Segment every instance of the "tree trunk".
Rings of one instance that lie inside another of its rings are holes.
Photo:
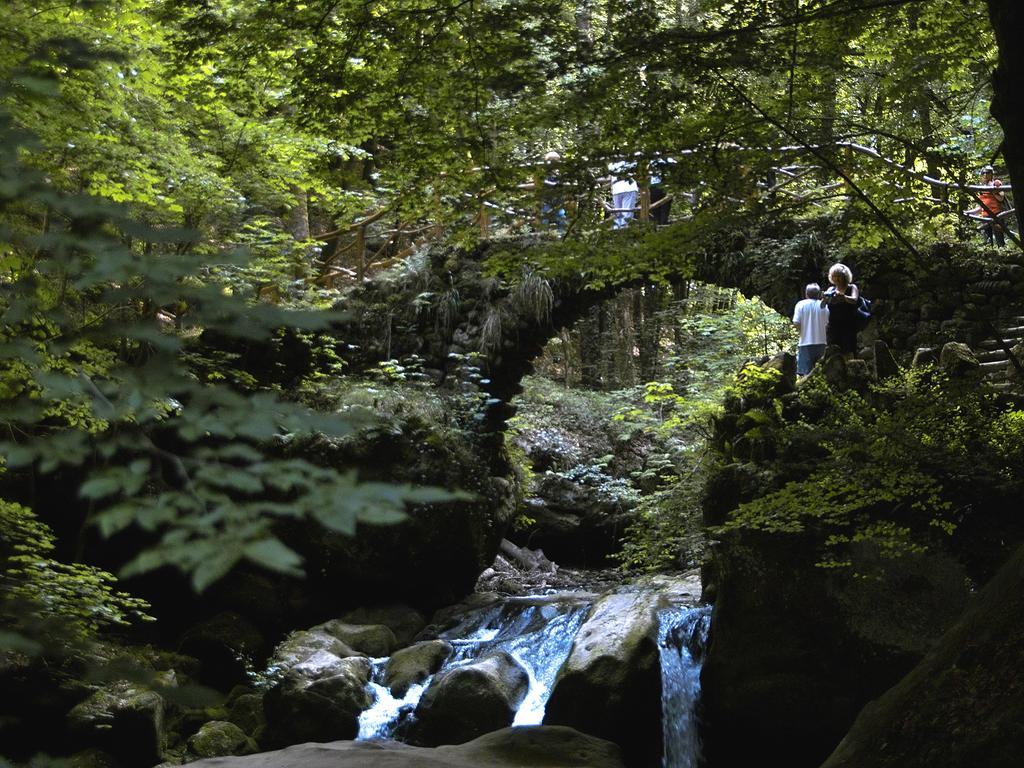
[[[1021,88],[1024,83],[1024,47],[1020,41],[1020,31],[1024,26],[1024,4],[1017,0],[988,0],[989,13],[999,51],[999,60],[997,68],[993,74],[993,91],[992,114],[1002,127],[1004,134],[1003,154],[1006,160],[1011,182],[1024,183],[1024,106],[1024,93]],[[1019,224],[1024,223],[1024,218],[1018,208],[1017,218]]]

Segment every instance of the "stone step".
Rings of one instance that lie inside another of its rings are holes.
[[[1006,370],[1010,367],[1010,363],[1009,359],[1004,359],[995,361],[983,362],[980,364],[980,368],[983,372],[987,373]]]
[[[1006,360],[1007,358],[1006,352],[1001,348],[988,351],[975,352],[976,356],[980,362],[989,362],[997,360]]]
[[[999,334],[1004,342],[1005,340],[1011,348],[1013,347],[1024,338],[1024,335],[1019,336],[1003,333]],[[994,349],[1003,349],[995,339],[987,339],[987,340],[980,342],[978,346],[981,349],[989,350]]]

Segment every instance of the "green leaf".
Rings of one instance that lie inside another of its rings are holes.
[[[234,566],[242,556],[242,550],[235,546],[230,546],[223,549],[217,554],[208,554],[192,572],[192,584],[197,593],[201,593],[214,583],[225,576]]]
[[[108,475],[90,479],[83,483],[79,490],[79,494],[82,498],[95,500],[107,497],[116,494],[122,490],[122,484],[115,478]]]
[[[292,576],[301,576],[303,572],[301,567],[303,562],[302,558],[276,538],[268,538],[247,544],[244,549],[244,557],[261,566]]]

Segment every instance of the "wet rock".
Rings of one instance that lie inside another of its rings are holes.
[[[362,607],[342,615],[342,621],[352,624],[384,625],[393,631],[398,647],[403,647],[409,644],[426,625],[426,619],[420,612],[406,605],[399,603],[380,606]]]
[[[595,604],[573,643],[572,649],[555,682],[544,719],[545,725],[566,725],[619,744],[629,765],[643,766],[660,764],[662,752],[660,659],[657,644],[658,620],[657,616],[658,596],[647,592],[608,594]]]
[[[129,765],[152,765],[159,762],[166,739],[164,729],[164,701],[156,692],[121,680],[103,687],[71,710],[68,716],[71,732],[81,743],[97,747],[115,756],[119,762]]]
[[[285,669],[290,669],[319,653],[325,653],[338,658],[344,658],[363,655],[336,637],[323,631],[312,629],[293,632],[277,647],[268,663],[268,668]]]
[[[371,657],[377,658],[389,656],[397,645],[397,640],[391,629],[386,626],[378,624],[374,625],[350,624],[340,620],[332,620],[311,628],[315,632],[322,632],[338,639],[357,652],[364,653]]]
[[[496,652],[470,664],[452,668],[436,676],[417,706],[409,740],[416,745],[432,746],[467,742],[485,733],[498,730],[511,725],[518,707],[527,693],[529,682],[528,673],[507,652]]]
[[[358,733],[358,718],[360,713],[372,703],[372,695],[367,687],[371,672],[371,662],[365,657],[340,658],[322,650],[281,674],[264,699],[264,709],[267,721],[267,743],[274,745],[311,741],[329,741],[337,739],[353,739]]]
[[[543,766],[547,768],[626,768],[617,745],[562,727],[537,727],[507,728],[487,734],[465,744],[427,748],[415,747],[391,741],[336,742],[328,744],[302,744],[275,752],[192,763],[195,768],[280,768],[295,766],[306,768],[366,768],[371,765],[380,768],[523,768],[527,766]]]
[[[432,640],[418,643],[410,647],[395,652],[389,660],[385,674],[385,686],[389,688],[393,695],[400,698],[404,696],[412,685],[421,683],[439,670],[452,651],[452,644],[443,640]]]
[[[256,744],[238,726],[230,722],[222,721],[212,721],[203,725],[198,732],[189,739],[188,744],[190,751],[195,755],[200,758],[250,754],[256,751]]]

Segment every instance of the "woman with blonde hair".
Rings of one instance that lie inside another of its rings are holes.
[[[857,352],[857,312],[859,297],[859,289],[853,282],[852,272],[845,264],[836,263],[829,269],[828,276],[831,287],[822,295],[821,306],[829,309],[828,324],[826,332],[827,344],[837,346],[848,359]]]

